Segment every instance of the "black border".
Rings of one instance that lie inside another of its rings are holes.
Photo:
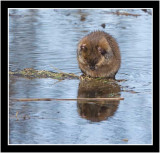
[[[2,26],[1,30],[2,34],[2,54],[4,56],[3,60],[1,57],[2,70],[3,74],[7,74],[3,76],[3,81],[8,88],[8,55],[7,51],[8,47],[8,8],[70,8],[74,6],[74,8],[131,8],[153,8],[153,22],[154,20],[153,27],[154,25],[153,32],[154,37],[153,40],[153,46],[154,53],[157,53],[159,49],[159,36],[158,38],[159,30],[159,1],[102,1],[47,1],[34,1],[36,2],[30,1],[1,1],[1,20]],[[6,100],[3,100],[1,104],[2,105],[1,110],[1,117],[3,125],[1,131],[2,136],[1,139],[1,151],[4,152],[23,152],[23,151],[27,152],[31,151],[36,152],[34,151],[43,152],[55,152],[53,151],[60,152],[83,152],[81,151],[90,152],[123,152],[133,152],[137,151],[150,152],[159,152],[159,123],[159,108],[159,104],[157,100],[154,102],[153,113],[153,145],[55,145],[51,146],[47,145],[8,145],[8,116],[5,114],[8,114],[8,101],[7,103],[8,95],[8,89],[3,88],[3,95]],[[158,56],[155,57],[153,64],[157,66]],[[159,75],[155,75],[159,80]]]

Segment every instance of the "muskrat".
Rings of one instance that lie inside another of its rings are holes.
[[[82,72],[83,73],[88,76],[93,77],[97,77],[114,78],[120,67],[121,62],[121,58],[120,51],[118,45],[116,41],[112,36],[105,32],[101,31],[94,31],[89,34],[81,39],[78,45],[77,56],[79,66]]]

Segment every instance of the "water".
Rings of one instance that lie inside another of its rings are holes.
[[[82,10],[74,9],[69,10],[67,9],[9,9],[9,70],[16,71],[26,68],[32,68],[40,70],[45,70],[54,71],[53,66],[64,72],[70,73],[81,74],[76,57],[76,49],[78,41],[84,36],[90,32],[96,30],[103,30],[111,34],[117,41],[121,50],[122,62],[121,67],[116,77],[117,81],[123,79],[128,81],[117,82],[116,84],[105,87],[99,86],[94,87],[94,83],[88,83],[84,85],[78,80],[67,80],[59,81],[52,79],[30,79],[15,77],[10,77],[9,82],[9,94],[10,98],[66,98],[89,97],[109,97],[111,93],[119,97],[124,97],[124,101],[106,103],[102,101],[98,103],[92,103],[76,101],[61,101],[21,102],[9,102],[9,144],[152,144],[152,15],[146,13],[139,9],[121,10],[121,12],[125,11],[132,13],[142,15],[137,17],[133,16],[120,16],[109,13],[117,10],[103,9]],[[106,24],[105,29],[101,26],[102,22]],[[81,16],[85,16],[85,20],[81,20]],[[126,139],[129,141],[122,141]]]

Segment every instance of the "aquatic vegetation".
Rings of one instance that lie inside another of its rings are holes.
[[[55,72],[43,70],[38,70],[31,68],[25,68],[25,69],[18,71],[9,71],[9,73],[10,77],[15,76],[20,77],[24,77],[29,79],[38,78],[51,78],[59,80],[70,79],[80,79],[80,80],[85,82],[86,81],[91,81],[93,82],[94,80],[94,84],[96,84],[100,82],[107,83],[112,83],[116,81],[113,79],[103,78],[101,77],[93,78],[86,75],[83,75],[79,76],[73,73],[66,73],[61,71]]]
[[[72,73],[62,73],[64,72],[59,73],[50,71],[42,70],[36,70],[32,68],[26,68],[20,71],[18,71],[12,72],[14,71],[9,71],[9,74],[11,77],[14,76],[24,77],[32,79],[33,78],[51,78],[59,80],[70,79],[77,79],[80,77]]]

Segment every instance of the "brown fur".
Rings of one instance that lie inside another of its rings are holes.
[[[110,35],[102,31],[97,31],[93,32],[81,39],[78,45],[77,56],[79,66],[82,72],[87,75],[93,77],[101,77],[114,78],[120,67],[121,59],[119,48],[117,43],[115,39]]]

